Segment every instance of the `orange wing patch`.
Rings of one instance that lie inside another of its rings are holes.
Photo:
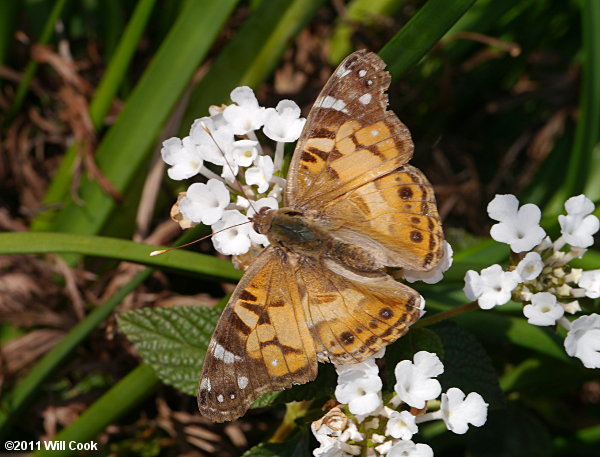
[[[409,165],[405,165],[399,169],[366,184],[326,204],[323,210],[324,217],[332,223],[332,227],[342,227],[362,234],[377,242],[390,252],[387,265],[415,270],[429,270],[437,264],[443,255],[443,233],[432,187],[422,173],[417,169]]]

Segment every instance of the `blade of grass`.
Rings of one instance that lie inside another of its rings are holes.
[[[7,125],[11,121],[21,108],[23,102],[35,73],[38,67],[38,63],[34,60],[30,60],[26,67],[25,71],[19,84],[11,106],[8,111],[4,121]],[[68,0],[59,0],[54,3],[53,8],[46,22],[41,35],[38,41],[38,44],[43,45],[47,44],[52,36],[56,22],[61,15]]]
[[[241,272],[233,267],[230,261],[181,249],[176,250],[157,256],[149,256],[151,251],[163,248],[159,246],[153,246],[115,238],[92,236],[75,235],[59,233],[1,233],[0,238],[0,254],[31,254],[54,253],[73,253],[128,261],[155,267],[195,274],[212,279],[235,282],[241,277]]]
[[[398,77],[420,61],[424,56],[473,4],[476,0],[457,0],[450,2],[446,0],[429,0],[393,38],[380,50],[379,54],[388,65],[388,69],[394,79]]]
[[[21,1],[11,1],[9,2],[0,2],[0,65],[6,65],[8,60],[9,51],[14,45],[14,31],[18,22],[18,14],[21,7]]]
[[[105,117],[129,67],[140,39],[145,30],[155,4],[157,0],[141,0],[137,5],[119,43],[99,86],[96,91],[90,105],[90,118],[95,129],[98,130],[101,126]],[[31,231],[50,231],[57,211],[51,209],[59,205],[64,205],[67,199],[70,190],[73,168],[79,144],[72,144],[67,150],[44,196],[43,206],[49,209],[38,214],[31,224]]]
[[[193,120],[207,113],[210,105],[228,102],[230,91],[236,87],[244,85],[256,87],[270,74],[293,38],[311,18],[324,0],[269,0],[261,3],[217,57],[206,74],[192,93],[188,107],[182,119],[180,133],[181,137],[186,135]]]
[[[217,35],[237,0],[188,1],[148,68],[144,73],[115,124],[109,131],[95,153],[96,163],[118,192],[125,193],[130,183],[143,168],[148,159],[157,134]],[[99,234],[117,203],[102,190],[98,184],[88,179],[83,179],[78,193],[85,203],[81,206],[70,201],[58,216],[55,230],[68,233]]]
[[[549,213],[556,213],[561,211],[564,203],[569,197],[581,194],[586,187],[587,182],[592,178],[596,180],[600,179],[600,172],[596,169],[592,175],[590,165],[594,148],[600,139],[600,3],[596,0],[584,0],[582,8],[582,80],[580,98],[580,108],[579,119],[576,130],[574,143],[569,157],[564,184],[558,188],[552,200],[544,210]]]
[[[351,39],[353,31],[356,28],[368,26],[370,23],[379,22],[381,16],[391,16],[403,6],[405,2],[396,0],[352,0],[346,7],[345,14],[339,20],[331,36],[329,62],[336,67],[346,56],[352,52],[352,43]]]
[[[159,379],[148,365],[142,364],[136,368],[94,403],[75,421],[56,435],[52,440],[57,441],[84,443],[91,441],[108,425],[113,423],[148,396],[160,383]],[[41,450],[32,454],[36,456],[51,456],[56,457],[56,451]],[[60,452],[61,457],[72,455],[78,451],[67,449]]]

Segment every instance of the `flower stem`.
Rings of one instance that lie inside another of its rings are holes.
[[[246,134],[248,138],[249,139],[253,141],[257,142],[256,149],[257,147],[258,155],[264,155],[264,151],[263,151],[261,143],[259,142],[256,134],[255,131],[252,130]]]
[[[412,326],[414,327],[421,327],[428,326],[433,324],[456,316],[479,308],[476,300],[470,303],[464,304],[446,311],[441,312],[431,316],[421,319]]]
[[[274,170],[276,171],[280,171],[282,167],[283,163],[284,153],[284,143],[282,142],[277,142],[274,160]]]
[[[288,438],[296,427],[296,419],[305,416],[312,401],[304,401],[300,402],[290,402],[286,404],[286,410],[285,415],[281,423],[269,440],[272,443],[282,443]]]
[[[442,410],[436,410],[438,411],[429,412],[415,418],[415,422],[417,423],[421,423],[430,421],[434,420],[438,420],[442,419]]]

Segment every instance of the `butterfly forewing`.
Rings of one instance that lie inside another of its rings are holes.
[[[291,162],[286,193],[287,204],[292,207],[305,208],[320,207],[321,202],[331,200],[342,194],[393,170],[408,161],[412,155],[413,145],[409,131],[393,112],[387,110],[387,96],[385,92],[390,82],[390,75],[383,70],[385,64],[377,55],[363,51],[357,51],[345,59],[336,70],[318,97],[310,113]]]
[[[386,265],[414,270],[429,270],[439,262],[443,252],[442,246],[444,237],[432,187],[421,171],[410,165],[404,165],[396,170],[380,177],[346,193],[335,199],[324,203],[321,212],[330,225],[332,231],[351,231],[357,236],[367,237],[376,242],[385,250],[387,257]]]

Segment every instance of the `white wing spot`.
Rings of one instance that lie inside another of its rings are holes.
[[[201,380],[200,387],[201,391],[203,389],[207,390],[209,393],[211,390],[211,383],[209,378],[204,378]]]
[[[337,99],[329,95],[322,98],[318,99],[315,105],[319,107],[325,108],[329,108],[346,113],[348,113],[347,108],[345,110],[346,104],[343,100]]]
[[[338,71],[338,77],[342,78],[350,73],[351,73],[351,69],[341,68]]]
[[[232,362],[241,360],[241,357],[237,356],[231,352],[227,350],[220,344],[216,344],[213,354],[214,358],[219,360],[223,360],[224,363],[229,364],[234,363]]]
[[[373,81],[372,83],[372,80],[368,80],[367,83],[368,85],[372,85]]]
[[[271,361],[272,366],[277,366],[278,364],[278,360],[275,359]]]
[[[372,96],[370,93],[366,93],[360,97],[358,98],[359,102],[365,105],[371,102]]]
[[[230,398],[231,400],[235,399],[235,394],[233,393],[230,394]]]
[[[363,69],[362,71],[361,69],[358,73],[360,77],[364,77],[366,75],[367,71]]]
[[[375,129],[370,132],[373,137],[375,137],[379,134],[378,130]]]
[[[237,380],[239,388],[241,389],[245,389],[247,386],[249,382],[249,380],[248,378],[244,376],[240,376]]]
[[[218,402],[222,403],[224,400],[223,394],[222,396],[220,393],[217,397]]]

